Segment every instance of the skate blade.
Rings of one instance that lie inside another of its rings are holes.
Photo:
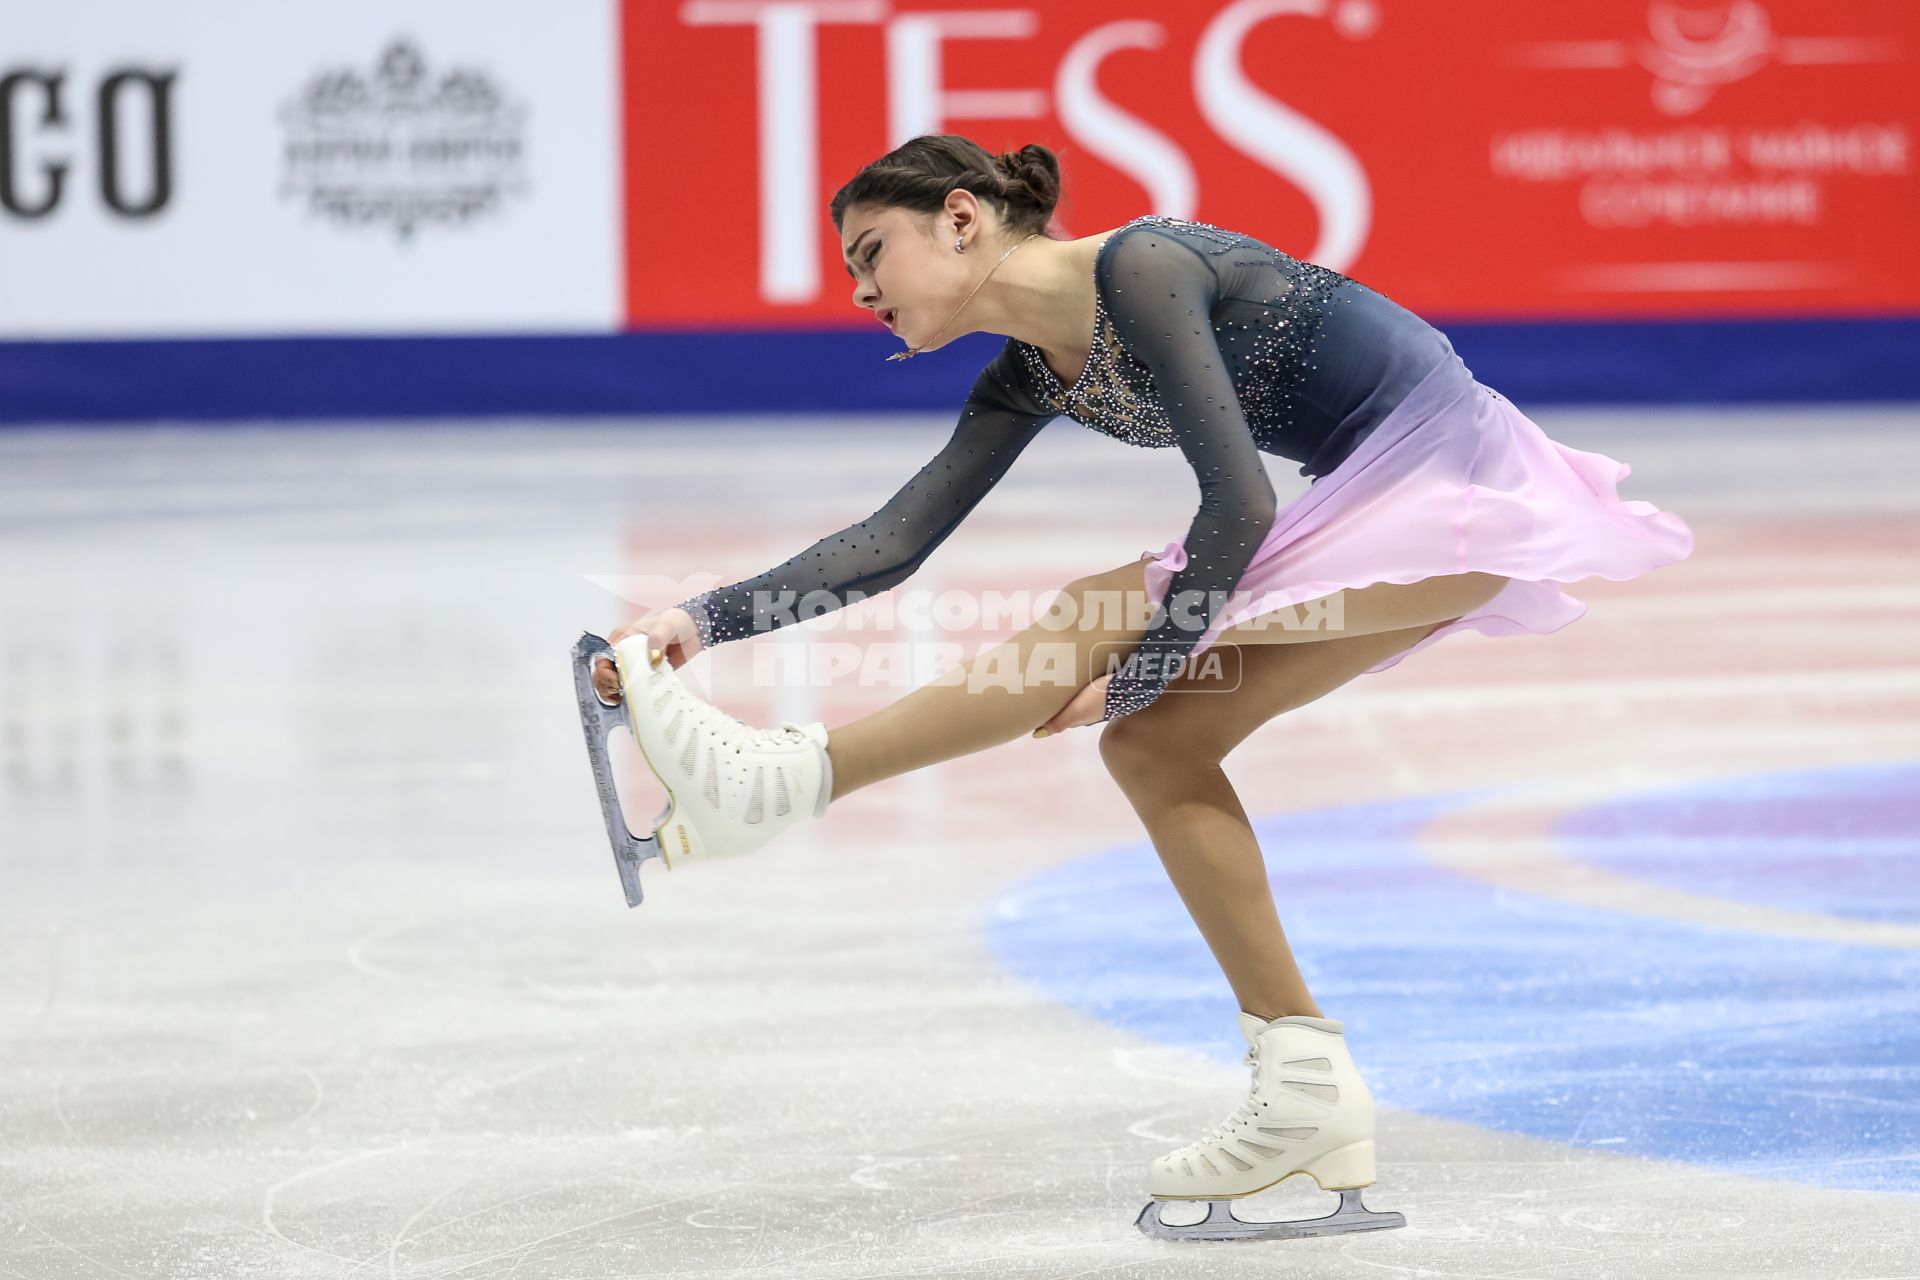
[[[639,868],[648,857],[665,860],[657,837],[673,810],[672,799],[655,823],[655,833],[645,838],[635,836],[627,825],[619,803],[610,760],[608,738],[616,729],[630,732],[624,705],[602,702],[592,679],[595,660],[603,654],[613,662],[613,651],[606,640],[589,632],[582,635],[572,650],[576,695],[593,775],[619,878],[629,907],[639,906],[643,899]]]
[[[1405,1216],[1397,1211],[1377,1212],[1366,1209],[1361,1200],[1362,1188],[1340,1189],[1341,1205],[1331,1214],[1321,1218],[1272,1222],[1246,1222],[1233,1215],[1229,1198],[1208,1200],[1208,1214],[1201,1222],[1185,1225],[1170,1225],[1161,1220],[1160,1209],[1164,1203],[1177,1202],[1176,1198],[1154,1198],[1143,1209],[1135,1222],[1138,1229],[1151,1238],[1180,1241],[1224,1241],[1288,1239],[1405,1227]]]

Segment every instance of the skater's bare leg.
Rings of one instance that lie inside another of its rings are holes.
[[[833,797],[837,799],[873,782],[1002,744],[1028,734],[1048,720],[1104,668],[1109,652],[1124,657],[1141,638],[1150,602],[1145,595],[1144,561],[1070,582],[1043,618],[994,648],[876,712],[830,730],[828,752],[833,764]],[[997,680],[995,673],[1046,673],[1062,671],[1061,679]]]
[[[1239,646],[1239,685],[1229,690],[1206,687],[1182,676],[1148,707],[1104,726],[1099,745],[1104,762],[1142,821],[1176,889],[1225,974],[1243,1010],[1265,1019],[1300,1014],[1324,1016],[1300,974],[1279,920],[1262,854],[1249,819],[1220,764],[1234,747],[1264,722],[1327,694],[1392,654],[1406,650],[1451,618],[1423,626],[1308,644]]]
[[[1136,562],[1068,584],[1049,616],[946,676],[861,719],[831,729],[827,751],[833,763],[833,799],[874,782],[1011,741],[1044,724],[1085,684],[1106,670],[1109,656],[1124,657],[1140,640],[1146,615],[1145,562]],[[1397,584],[1381,583],[1343,593],[1337,610],[1314,604],[1257,618],[1223,630],[1214,643],[1240,645],[1294,644],[1387,633],[1457,617],[1489,600],[1508,580],[1481,572]],[[1078,684],[1022,680],[1017,688],[971,678],[975,672],[1032,671],[1036,650],[1044,644],[1052,654],[1069,645],[1069,666],[1078,673]],[[1048,626],[1049,619],[1070,618],[1070,626]],[[1089,598],[1106,602],[1106,609],[1089,604]]]
[[[1347,638],[1397,631],[1459,617],[1491,600],[1511,579],[1478,571],[1432,577],[1404,584],[1378,583],[1270,612],[1222,630],[1215,642],[1241,645],[1310,643],[1333,638]]]

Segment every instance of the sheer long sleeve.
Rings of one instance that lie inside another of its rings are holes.
[[[1175,237],[1149,225],[1132,229],[1101,258],[1095,282],[1119,340],[1136,360],[1148,367],[1177,444],[1193,468],[1200,490],[1199,506],[1184,540],[1188,563],[1172,575],[1166,596],[1151,616],[1141,644],[1108,684],[1104,708],[1109,721],[1141,709],[1155,701],[1210,625],[1213,613],[1230,595],[1274,521],[1279,504],[1241,405],[1209,317],[1220,291],[1211,263]]]
[[[796,610],[804,603],[809,617],[818,613],[828,599],[838,609],[905,582],[989,492],[1054,415],[1009,389],[1002,360],[997,358],[980,373],[947,444],[874,515],[818,541],[794,557],[755,577],[704,592],[679,603],[692,617],[704,647],[775,629],[798,620]]]

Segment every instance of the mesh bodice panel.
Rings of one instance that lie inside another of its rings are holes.
[[[1349,277],[1291,256],[1252,237],[1208,224],[1150,214],[1127,223],[1103,242],[1095,259],[1095,341],[1084,371],[1068,389],[1032,345],[1011,338],[990,367],[1032,401],[1127,444],[1164,448],[1177,444],[1168,422],[1173,405],[1162,400],[1147,363],[1130,350],[1125,328],[1140,338],[1142,310],[1152,314],[1154,298],[1125,295],[1145,254],[1163,245],[1180,245],[1198,260],[1183,273],[1205,295],[1207,319],[1250,433],[1260,451],[1300,463],[1299,474],[1316,478],[1333,470],[1397,401],[1437,364],[1455,354],[1445,335],[1411,312]]]

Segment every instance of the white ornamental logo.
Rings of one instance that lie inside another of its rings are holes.
[[[1778,33],[1767,10],[1756,0],[1734,0],[1706,7],[1661,0],[1651,0],[1647,14],[1647,36],[1634,41],[1605,39],[1530,43],[1519,47],[1514,58],[1521,65],[1565,71],[1617,70],[1637,64],[1653,77],[1650,93],[1653,106],[1667,116],[1684,117],[1701,111],[1720,88],[1749,77],[1770,66],[1839,65],[1894,61],[1902,56],[1897,41],[1839,35],[1785,36]]]
[[[1752,0],[1736,0],[1722,14],[1693,12],[1669,4],[1654,3],[1647,14],[1651,39],[1639,45],[1639,60],[1656,78],[1651,92],[1656,108],[1671,116],[1689,115],[1703,108],[1719,86],[1747,77],[1766,65],[1773,57],[1774,36],[1768,13]]]
[[[311,213],[347,228],[387,228],[404,244],[423,228],[460,226],[500,211],[508,198],[526,194],[526,108],[485,72],[458,66],[434,74],[416,43],[403,37],[391,42],[368,73],[346,67],[317,73],[279,112],[285,131],[281,196],[302,201]]]

